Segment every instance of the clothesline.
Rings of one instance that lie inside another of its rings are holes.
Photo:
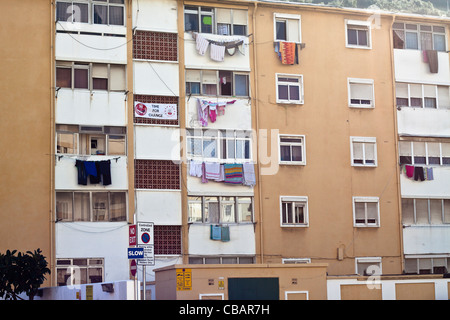
[[[214,123],[219,115],[225,115],[225,106],[230,104],[234,104],[237,100],[225,101],[219,101],[215,102],[207,100],[199,99],[198,97],[198,119],[201,123],[202,127],[208,126],[208,115],[211,122]]]
[[[65,158],[77,160],[83,160],[87,161],[89,156],[91,155],[81,155],[83,156],[75,155],[71,156],[63,155],[56,154],[55,156],[57,157],[59,161],[63,158]],[[122,157],[115,157],[108,159],[109,160],[115,160],[117,164],[117,161]],[[101,160],[88,160],[91,161],[103,161]]]
[[[202,183],[208,183],[209,180],[237,185],[240,184],[248,186],[254,186],[256,182],[254,167],[254,163],[247,162],[242,164],[238,163],[228,164],[221,164],[217,162],[207,162],[195,160],[191,160],[189,164],[189,172],[190,176],[202,178]]]
[[[219,37],[219,39],[212,39],[208,39],[206,35],[198,33],[192,33],[192,37],[196,42],[196,49],[199,54],[203,56],[206,52],[209,46],[210,50],[210,58],[215,61],[222,62],[224,61],[225,51],[228,55],[232,56],[238,51],[243,55],[245,55],[245,50],[243,47],[247,43],[243,37],[233,37],[238,39],[229,39],[234,36],[224,36],[228,38],[220,39],[220,37],[216,35],[215,37]]]
[[[434,180],[433,169],[432,167],[426,167],[410,165],[404,165],[402,169],[402,173],[406,174],[407,178],[413,179],[416,181]]]

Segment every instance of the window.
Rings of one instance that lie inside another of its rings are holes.
[[[420,255],[416,256],[408,255],[405,258],[405,267],[404,274],[443,274],[448,273],[448,270],[450,270],[450,256],[446,255]]]
[[[99,155],[126,155],[126,127],[100,127],[56,124],[56,150],[57,154]]]
[[[304,227],[309,225],[308,216],[308,207],[307,205],[308,201],[308,197],[293,197],[282,196],[280,199],[281,227]]]
[[[232,9],[191,6],[186,5],[184,9],[185,27],[185,31],[190,31],[204,33],[212,33],[222,35],[247,35],[247,10]]]
[[[302,104],[304,103],[303,90],[303,75],[298,75],[276,74],[276,79],[277,85],[276,87],[277,103],[281,103]]]
[[[126,91],[126,66],[122,65],[91,63],[65,62],[59,61],[56,64],[56,87],[62,88],[81,89],[88,89],[96,91]]]
[[[67,1],[61,0],[56,3],[56,21],[73,22],[79,22],[95,24],[116,25],[125,25],[125,9],[124,0],[87,0],[82,2],[80,1]]]
[[[402,198],[402,221],[404,225],[435,225],[450,224],[450,199],[436,199],[416,198]]]
[[[366,137],[351,137],[351,156],[352,166],[359,166],[372,167],[377,166],[377,157],[376,138]]]
[[[397,106],[402,107],[412,107],[436,109],[450,109],[450,101],[449,86],[432,85],[403,83],[397,82],[396,85],[396,94]]]
[[[433,141],[399,141],[399,160],[400,164],[408,164],[415,165],[413,164],[434,165],[450,165],[450,142],[441,142],[431,140]]]
[[[121,192],[117,191],[111,192],[93,192],[89,191],[83,192],[61,191],[56,191],[56,216],[58,220],[67,221],[89,221],[93,222],[102,221],[126,221],[127,211],[126,196],[126,192]]]
[[[352,79],[348,78],[349,102],[349,107],[369,108],[373,108],[375,106],[374,99],[374,81],[369,79]]]
[[[311,259],[309,258],[282,258],[282,264],[302,264],[311,263]]]
[[[240,162],[251,159],[251,132],[245,131],[223,130],[212,130],[208,129],[204,130],[200,129],[186,129],[187,139],[187,154],[188,158],[197,158],[217,160],[221,159],[227,163],[227,160]]]
[[[380,257],[364,257],[362,258],[355,258],[356,270],[356,274],[362,275],[364,276],[377,275],[381,275],[382,273],[382,262]]]
[[[393,26],[394,49],[399,49],[428,50],[446,51],[445,27],[441,26],[412,24],[400,22],[396,22]]]
[[[279,160],[281,164],[291,164],[304,165],[306,164],[305,153],[305,136],[297,136],[283,135],[279,135],[280,156]]]
[[[301,15],[296,15],[275,13],[274,16],[274,37],[275,41],[282,41],[300,43],[301,41]]]
[[[210,223],[214,224],[221,223],[249,223],[253,222],[253,197],[239,196],[240,197],[232,196],[188,196],[188,222],[193,223]]]
[[[370,22],[364,21],[346,20],[346,46],[350,48],[361,48],[370,49],[372,45],[371,44],[371,33]]]
[[[186,70],[186,94],[213,96],[224,96],[249,97],[249,77],[248,73],[243,73],[228,71],[202,70]]]
[[[59,286],[67,286],[83,284],[97,283],[104,282],[104,259],[100,258],[61,258],[56,260],[57,284]]]
[[[376,197],[353,197],[353,207],[354,227],[369,227],[373,226],[378,227],[380,226],[379,221],[379,199]]]
[[[202,257],[194,256],[190,256],[189,259],[189,264],[253,264],[254,262],[254,257],[252,256],[212,256]]]

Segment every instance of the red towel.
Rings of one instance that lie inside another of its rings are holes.
[[[414,166],[406,165],[405,164],[406,174],[408,178],[412,178],[414,175]]]
[[[294,64],[295,60],[295,48],[296,44],[292,42],[281,42],[280,45],[281,60],[282,64],[287,64],[291,65]]]

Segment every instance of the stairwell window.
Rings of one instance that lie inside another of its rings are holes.
[[[371,33],[370,22],[366,21],[347,20],[345,21],[346,35],[346,47],[350,48],[354,48],[371,49],[372,46],[371,41]]]
[[[376,138],[372,137],[350,137],[351,147],[351,158],[352,166],[373,167],[377,167],[377,153]]]
[[[358,79],[348,78],[348,89],[349,103],[349,107],[366,108],[375,108],[374,93],[374,81],[370,79]]]
[[[294,104],[304,104],[303,81],[303,75],[280,74],[276,74],[276,89],[277,103]]]
[[[305,227],[309,226],[308,215],[308,197],[300,197],[280,196],[280,217],[282,227]]]

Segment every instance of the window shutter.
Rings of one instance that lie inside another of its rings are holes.
[[[217,22],[217,23],[230,24],[231,24],[231,10],[229,9],[218,8],[216,12],[217,12],[217,18],[216,16]]]
[[[247,25],[247,11],[245,10],[233,10],[233,24],[242,25]]]
[[[110,78],[111,76],[110,83],[110,88],[111,90],[122,91],[126,90],[126,73],[125,71],[126,69],[124,65],[111,65],[110,68]]]
[[[300,42],[299,23],[300,20],[293,19],[289,19],[288,22],[288,28],[287,32],[288,32],[287,40],[291,42]]]
[[[351,99],[368,100],[373,100],[373,86],[370,84],[351,83],[353,84],[349,85],[351,86],[350,91],[351,89]]]

